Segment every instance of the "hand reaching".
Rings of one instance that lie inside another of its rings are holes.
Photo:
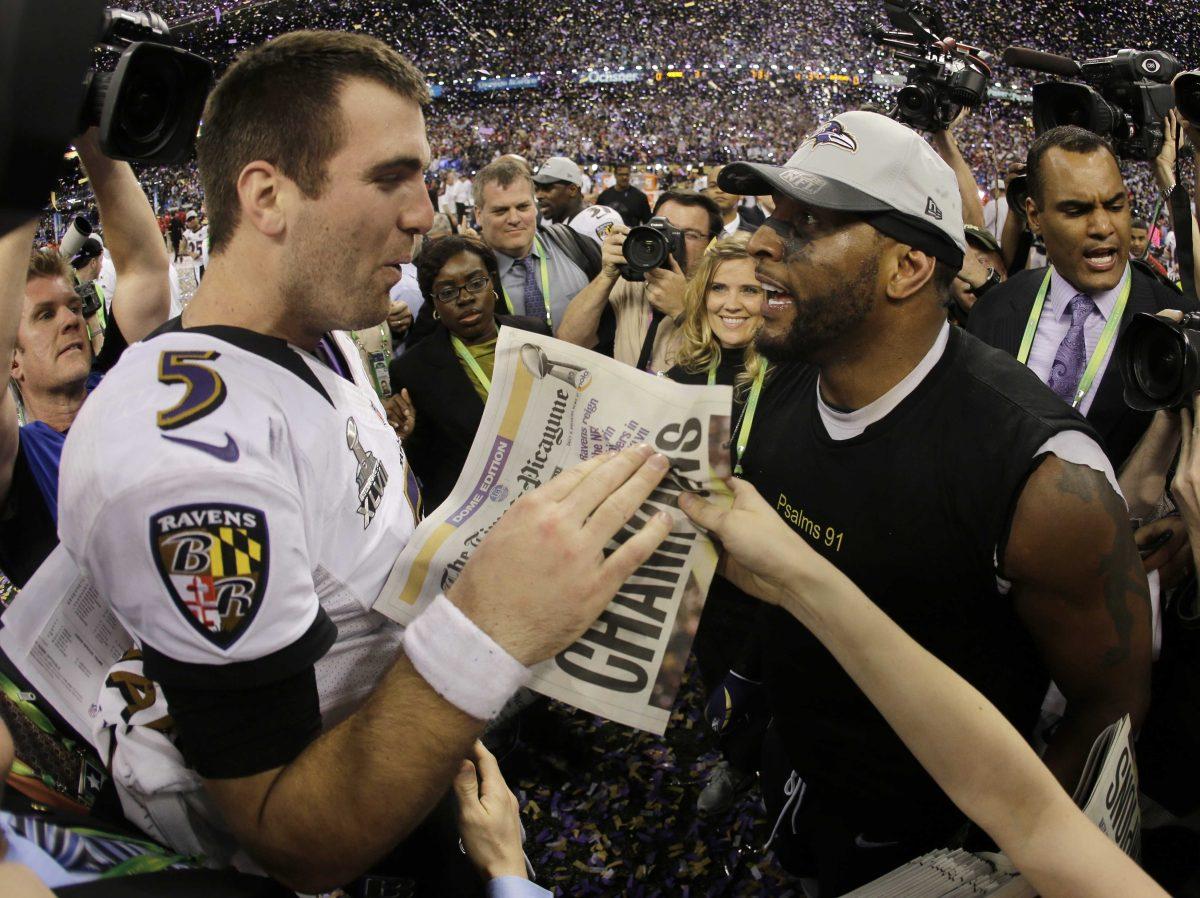
[[[475,741],[472,759],[464,760],[453,784],[458,806],[458,823],[462,845],[469,859],[484,878],[488,880],[502,876],[526,878],[518,800],[505,783],[495,758],[481,742]]]

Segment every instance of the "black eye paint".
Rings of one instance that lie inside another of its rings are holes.
[[[773,217],[769,217],[764,221],[763,226],[768,227],[778,235],[784,247],[783,261],[789,262],[808,256],[808,244],[795,236],[792,226]]]

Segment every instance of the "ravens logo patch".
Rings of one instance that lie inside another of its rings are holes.
[[[257,613],[266,590],[269,566],[268,533],[265,515],[259,510],[239,505],[211,503],[177,506],[153,515],[150,522],[150,544],[159,572],[176,606],[194,629],[212,643],[223,649],[229,648],[246,632]]]

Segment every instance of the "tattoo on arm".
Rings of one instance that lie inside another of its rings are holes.
[[[1057,484],[1059,492],[1065,495],[1074,495],[1086,503],[1091,503],[1097,496],[1096,477],[1101,475],[1091,469],[1075,464],[1065,463],[1061,467]]]
[[[1126,509],[1118,496],[1102,482],[1103,474],[1080,465],[1063,464],[1057,485],[1060,494],[1075,497],[1092,506],[1096,513],[1108,519],[1112,532],[1107,548],[1101,550],[1098,568],[1105,610],[1113,626],[1116,644],[1106,650],[1101,663],[1106,668],[1120,665],[1131,657],[1131,643],[1135,609],[1146,605],[1147,585],[1140,559],[1128,528]]]

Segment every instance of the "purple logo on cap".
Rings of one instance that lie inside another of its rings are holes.
[[[857,140],[850,133],[846,132],[841,123],[833,121],[826,125],[819,131],[808,137],[805,142],[812,141],[817,145],[824,145],[835,146],[855,153],[858,148]]]

